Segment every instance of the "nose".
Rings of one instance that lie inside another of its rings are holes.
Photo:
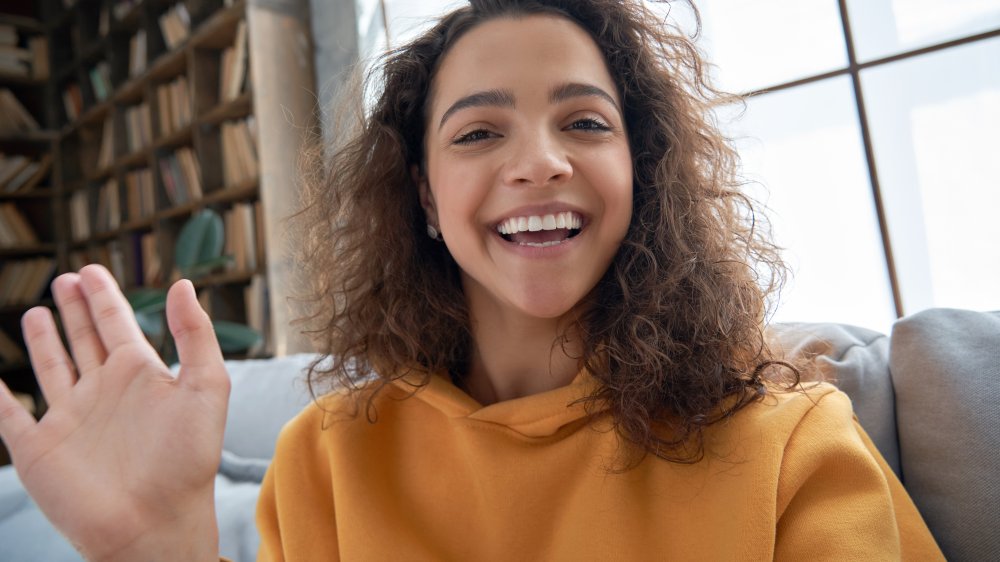
[[[570,179],[573,174],[573,167],[564,148],[551,134],[544,132],[538,132],[522,142],[513,143],[513,149],[504,174],[508,184],[519,186],[534,186],[538,187],[556,185]]]

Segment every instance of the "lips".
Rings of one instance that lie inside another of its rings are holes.
[[[524,246],[537,247],[545,247],[557,245],[579,234],[584,222],[581,214],[571,211],[515,216],[503,220],[496,226],[496,230],[504,240]]]

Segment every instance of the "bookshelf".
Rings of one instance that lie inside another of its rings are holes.
[[[48,284],[58,266],[59,233],[57,228],[59,197],[53,162],[58,156],[58,130],[51,110],[51,68],[49,32],[36,6],[8,6],[6,2],[0,10],[0,376],[22,401],[37,411],[38,388],[28,363],[20,328],[20,316],[33,305],[52,302]],[[6,454],[0,449],[0,463]]]
[[[251,325],[266,337],[251,355],[281,354],[309,349],[305,339],[288,328],[291,318],[286,306],[294,268],[284,249],[282,220],[294,211],[298,153],[316,114],[307,0],[290,0],[299,10],[271,10],[240,0],[44,0],[13,2],[12,14],[0,14],[0,25],[15,25],[21,47],[34,37],[45,38],[45,77],[0,75],[0,89],[9,88],[40,126],[7,134],[0,132],[0,152],[48,161],[48,174],[33,189],[4,194],[0,186],[0,221],[7,205],[21,212],[38,240],[0,248],[3,267],[47,258],[51,272],[38,265],[39,289],[19,303],[0,304],[0,326],[12,346],[0,339],[0,348],[23,348],[19,316],[33,304],[52,304],[47,282],[56,274],[96,262],[108,265],[125,291],[166,287],[180,275],[175,264],[175,245],[182,228],[192,217],[209,209],[223,219],[228,263],[194,280],[199,299],[214,319]],[[41,398],[24,359],[0,363],[0,376],[14,388]],[[266,75],[270,79],[255,84],[254,76]]]

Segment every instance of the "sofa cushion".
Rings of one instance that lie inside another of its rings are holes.
[[[903,481],[947,557],[954,560],[1000,560],[1000,534],[996,531],[1000,516],[1000,358],[1000,312],[985,313],[948,309],[933,309],[899,320],[893,328],[890,351],[890,364],[897,400],[897,412]]]
[[[899,459],[892,383],[889,375],[888,336],[865,328],[835,323],[780,323],[770,326],[772,339],[786,358],[814,357],[817,372],[803,374],[803,380],[820,379],[834,384],[850,397],[859,421],[891,468],[899,475]]]
[[[311,400],[305,377],[305,369],[317,357],[313,354],[298,354],[271,359],[227,361],[226,365],[232,384],[223,445],[226,454],[223,465],[233,467],[237,472],[228,476],[237,480],[244,480],[248,470],[253,470],[262,463],[266,466],[273,455],[276,440],[283,425],[304,408]]]

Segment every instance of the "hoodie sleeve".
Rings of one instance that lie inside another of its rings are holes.
[[[840,391],[820,396],[802,418],[788,440],[782,461],[778,491],[775,560],[945,560],[939,548],[909,496],[854,417],[849,398]]]
[[[340,559],[337,535],[337,526],[330,475],[329,460],[320,438],[322,414],[314,404],[286,425],[278,439],[274,458],[263,480],[257,506],[256,521],[261,540],[257,558],[258,562],[282,562],[286,560],[319,560],[335,562]]]

